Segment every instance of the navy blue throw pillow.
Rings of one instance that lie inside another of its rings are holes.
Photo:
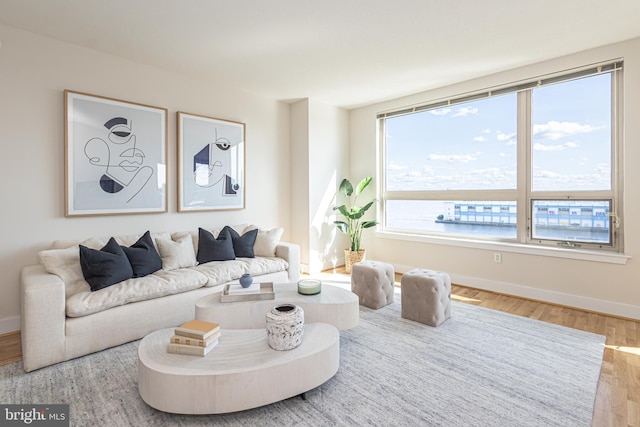
[[[143,277],[161,269],[162,267],[162,261],[154,245],[149,231],[147,231],[138,241],[129,247],[122,247],[132,267],[134,278]]]
[[[81,268],[85,279],[89,284],[92,291],[96,291],[128,279],[133,278],[133,271],[130,263],[124,251],[112,237],[102,249],[98,250],[93,249],[80,245],[79,250]]]
[[[237,257],[255,258],[254,247],[258,232],[258,228],[247,232],[240,236],[238,232],[229,226],[225,226],[221,232],[228,231],[231,237],[236,258]]]
[[[229,232],[225,230],[221,231],[217,239],[209,231],[199,228],[198,252],[196,258],[199,264],[215,261],[235,260],[235,255],[232,240]]]

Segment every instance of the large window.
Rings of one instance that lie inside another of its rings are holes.
[[[618,136],[622,64],[618,62],[595,66],[450,99],[379,115],[381,158],[383,231],[504,241],[571,248],[592,248],[620,250],[621,173],[617,156],[621,142]]]

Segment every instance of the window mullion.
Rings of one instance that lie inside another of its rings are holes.
[[[612,72],[611,86],[612,102],[611,109],[612,113],[611,122],[612,161],[611,174],[612,192],[614,196],[612,205],[613,213],[617,216],[618,226],[614,229],[612,237],[614,247],[617,247],[621,253],[624,248],[624,238],[623,197],[620,196],[624,193],[623,166],[623,161],[624,157],[623,148],[623,135],[621,131],[624,125],[622,112],[623,106],[623,70],[619,69],[616,71]]]
[[[517,237],[518,241],[523,243],[528,241],[530,237],[530,229],[531,225],[530,221],[531,215],[530,199],[532,168],[532,119],[532,110],[531,108],[532,96],[531,90],[519,92],[518,99],[518,163],[517,170],[519,195],[518,193],[517,224]]]

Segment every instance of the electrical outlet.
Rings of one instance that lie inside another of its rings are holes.
[[[501,253],[494,253],[494,262],[496,263],[500,263],[502,262],[502,258]]]

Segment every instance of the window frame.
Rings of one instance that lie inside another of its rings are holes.
[[[383,234],[415,238],[440,239],[445,243],[455,240],[468,242],[473,241],[516,246],[552,248],[556,250],[580,252],[586,250],[624,253],[623,214],[622,127],[623,85],[623,62],[619,59],[564,71],[515,83],[427,103],[377,114],[377,126],[379,154],[378,177],[380,202],[378,208],[381,221],[377,231]],[[493,190],[435,190],[413,191],[387,191],[386,162],[385,120],[395,116],[415,113],[468,102],[511,92],[517,92],[517,189]],[[531,191],[533,153],[532,112],[532,92],[537,87],[569,81],[604,73],[611,73],[611,189],[594,191]],[[418,200],[469,201],[514,200],[517,207],[517,225],[516,238],[482,237],[393,228],[387,226],[386,205],[387,200]],[[611,231],[611,246],[595,242],[579,242],[567,243],[560,240],[533,238],[533,200],[611,200],[611,210],[609,226]]]

